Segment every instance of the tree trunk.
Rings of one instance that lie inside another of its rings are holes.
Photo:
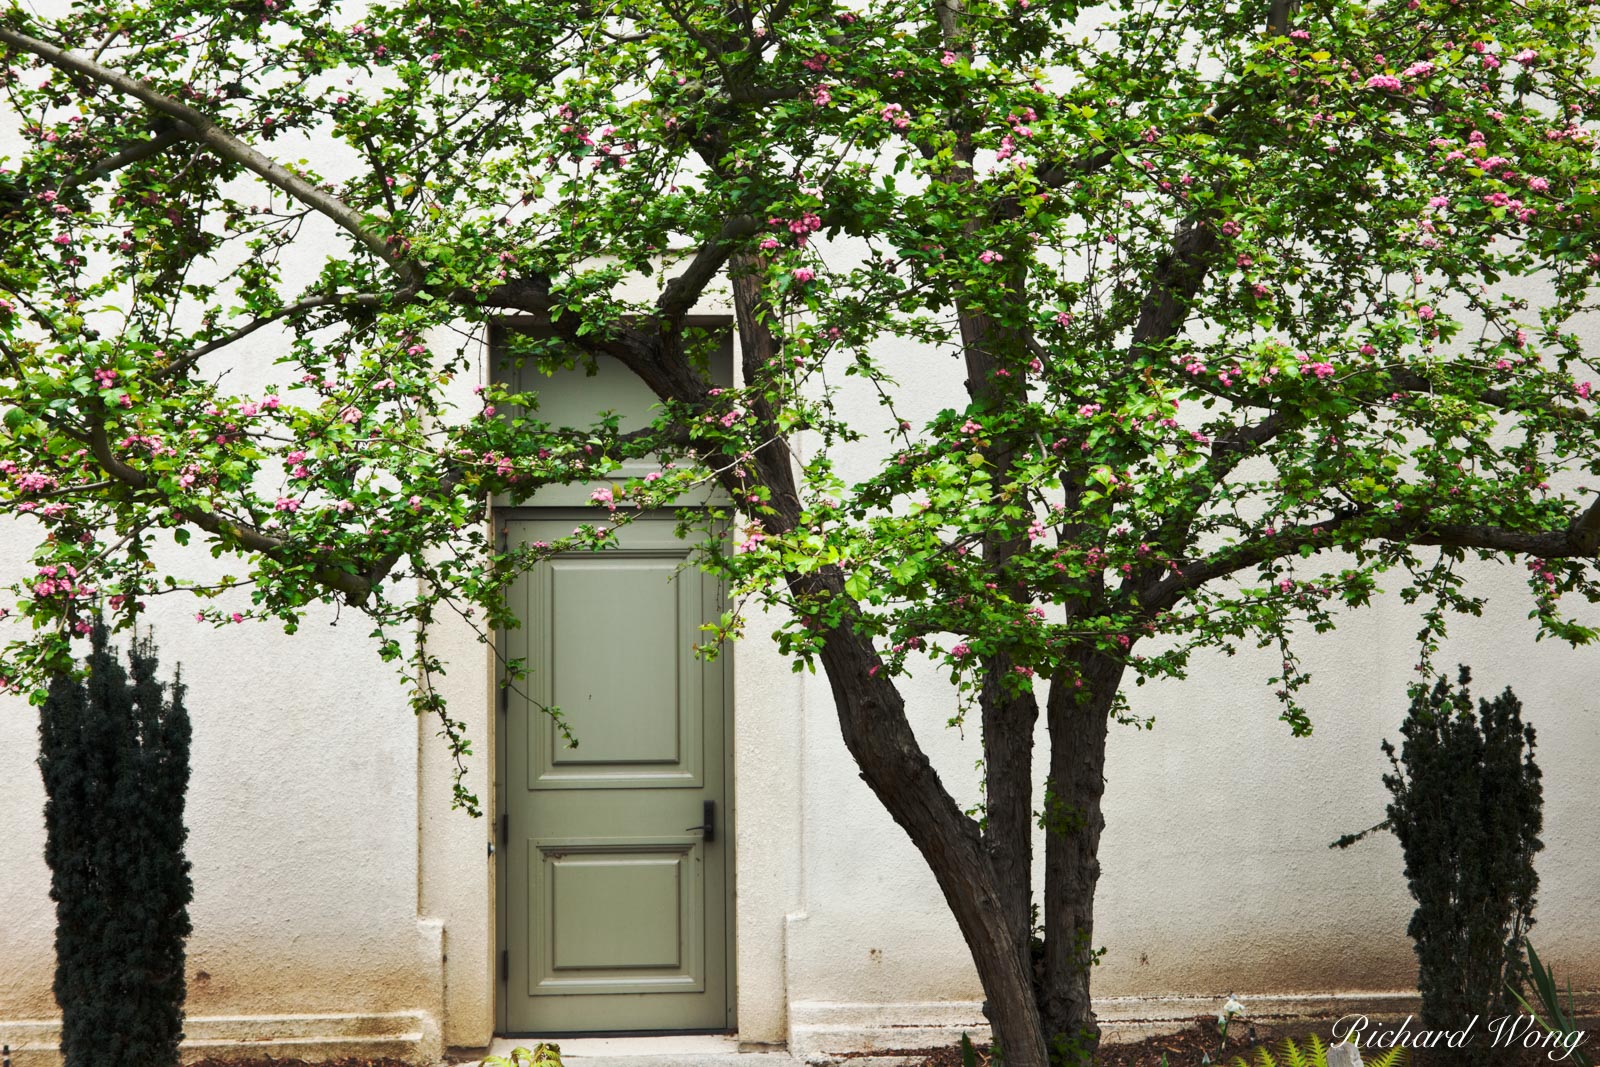
[[[1014,928],[1007,915],[1003,893],[975,823],[963,813],[943,787],[912,732],[900,694],[890,681],[871,673],[880,660],[867,639],[855,634],[846,623],[829,630],[820,656],[834,697],[843,738],[869,786],[918,848],[931,869],[970,950],[988,1002],[992,1032],[1008,1067],[1047,1067],[1048,1059],[1031,973],[1018,953]]]
[[[1011,692],[1004,684],[1011,667],[1008,657],[991,657],[980,695],[985,784],[985,811],[984,844],[995,876],[1003,914],[1011,927],[1014,948],[1026,974],[1034,975],[1032,946],[1033,920],[1032,856],[1034,819],[1032,806],[1033,736],[1039,710],[1033,692]]]
[[[1047,706],[1047,720],[1050,737],[1050,765],[1045,804],[1045,985],[1041,1008],[1043,1025],[1053,1044],[1061,1043],[1064,1063],[1085,1062],[1098,1045],[1100,1033],[1090,1002],[1090,973],[1093,963],[1093,902],[1100,870],[1097,853],[1104,822],[1101,806],[1109,715],[1123,675],[1123,663],[1099,653],[1087,653],[1076,662],[1077,677],[1064,670],[1053,680]]]
[[[944,787],[915,737],[900,693],[888,676],[870,638],[855,632],[848,617],[827,630],[820,658],[832,691],[843,739],[867,784],[924,857],[957,922],[974,961],[987,1000],[992,1033],[1008,1067],[1049,1067],[1029,957],[1025,951],[1029,890],[1030,771],[1032,726],[1038,712],[1031,694],[1007,698],[996,688],[985,703],[986,728],[991,707],[1006,721],[996,736],[1006,736],[1006,753],[993,755],[1004,772],[1020,771],[1020,784],[1000,789],[1005,831],[989,843]],[[730,258],[730,275],[747,381],[758,381],[780,352],[755,257],[738,252]],[[750,456],[771,494],[775,513],[762,519],[769,531],[780,534],[792,529],[800,513],[785,437],[773,426],[773,444]],[[847,601],[839,568],[828,568],[818,573],[792,576],[796,593],[825,602]],[[770,411],[752,404],[757,417],[770,426]],[[732,471],[723,475],[732,492],[740,488]]]

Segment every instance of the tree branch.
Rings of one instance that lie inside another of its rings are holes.
[[[1374,524],[1359,540],[1498,552],[1549,559],[1571,558],[1588,559],[1600,555],[1600,497],[1561,530],[1527,531],[1477,524],[1429,524],[1425,516],[1401,517]],[[1277,534],[1217,552],[1211,557],[1189,563],[1157,582],[1146,585],[1135,598],[1147,616],[1169,608],[1184,594],[1210,581],[1271,560],[1297,554],[1306,546],[1318,551],[1346,542],[1350,524],[1375,514],[1369,506],[1338,513],[1318,523],[1290,528]]]
[[[174,359],[170,364],[151,375],[155,381],[179,376],[186,372],[205,356],[228,346],[266,326],[309,310],[325,307],[342,305],[377,306],[381,298],[374,294],[334,294],[309,298],[281,308],[268,315],[257,318],[226,335],[206,343]]]
[[[384,262],[395,268],[411,287],[421,283],[421,269],[414,263],[403,259],[398,250],[364,224],[363,214],[333,195],[317,187],[246,144],[200,112],[134,78],[99,63],[24,34],[8,26],[0,25],[0,41],[33,55],[57,69],[76,74],[138,100],[155,111],[175,120],[187,138],[210,149],[213,153],[250,171],[286,194],[328,218]]]
[[[88,170],[69,176],[59,185],[58,192],[64,192],[110,174],[125,167],[157,155],[183,140],[193,135],[193,131],[180,123],[168,127],[147,140],[133,144],[96,164]]]
[[[754,216],[742,215],[728,219],[716,235],[700,248],[683,273],[669,281],[657,300],[657,307],[667,328],[675,331],[688,311],[697,301],[706,286],[726,262],[736,241],[759,231],[761,224]]]
[[[201,529],[282,563],[296,562],[286,542],[248,526],[233,522],[214,512],[174,509],[174,516]],[[137,491],[150,489],[150,481],[146,475],[118,459],[112,450],[103,423],[96,419],[89,431],[87,441],[98,465],[116,480]],[[361,604],[370,594],[374,584],[365,578],[328,563],[314,566],[313,575],[318,582],[331,589],[345,594],[351,604]]]

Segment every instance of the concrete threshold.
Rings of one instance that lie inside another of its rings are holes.
[[[657,1036],[550,1038],[549,1042],[560,1047],[563,1063],[576,1067],[801,1067],[800,1062],[786,1052],[769,1050],[742,1052],[737,1038],[723,1035],[661,1035]],[[496,1038],[488,1051],[491,1056],[508,1056],[515,1047],[534,1047],[540,1038]]]

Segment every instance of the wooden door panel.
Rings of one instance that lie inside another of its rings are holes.
[[[703,718],[706,672],[694,651],[707,583],[703,573],[688,565],[688,548],[678,545],[666,550],[618,550],[569,556],[550,561],[534,576],[531,616],[551,620],[531,662],[533,691],[539,703],[559,709],[576,745],[570,745],[552,717],[530,734],[530,788],[700,788],[704,785]]]
[[[695,653],[702,623],[717,617],[723,606],[719,584],[693,565],[689,547],[676,538],[671,515],[641,517],[617,531],[615,548],[566,554],[542,564],[520,580],[512,598],[524,625],[503,635],[504,655],[528,660],[529,682],[508,698],[501,741],[500,802],[510,824],[502,857],[502,943],[507,951],[507,981],[502,987],[502,1028],[516,1034],[644,1030],[721,1030],[732,1024],[727,747],[727,659],[704,660]],[[517,541],[553,540],[572,529],[571,518],[512,521],[508,530]],[[578,745],[570,746],[542,706],[558,706]],[[711,840],[699,829],[709,804],[717,824]]]
[[[612,838],[600,842],[543,841],[530,848],[530,884],[543,905],[540,923],[531,925],[530,959],[535,961],[529,995],[678,992],[699,992],[705,989],[703,858],[697,838],[626,840]]]

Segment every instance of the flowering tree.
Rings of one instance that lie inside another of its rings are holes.
[[[13,5],[0,21],[6,96],[26,143],[0,179],[0,389],[4,508],[38,520],[37,574],[13,589],[26,631],[6,648],[6,682],[35,691],[100,604],[128,620],[157,592],[249,587],[250,611],[201,619],[297,618],[317,600],[359,606],[461,757],[466,742],[433,691],[425,625],[446,607],[508,626],[503,594],[514,575],[550,552],[604,546],[615,523],[714,478],[738,531],[732,553],[708,537],[705,558],[753,602],[782,609],[781,648],[829,679],[843,736],[865,779],[927,859],[971,949],[1008,1064],[1069,1061],[1098,1040],[1088,989],[1105,741],[1128,681],[1182,676],[1193,652],[1252,639],[1284,649],[1276,687],[1291,729],[1308,731],[1292,634],[1327,628],[1395,571],[1425,617],[1424,654],[1452,610],[1479,611],[1459,564],[1476,555],[1526,564],[1542,631],[1580,643],[1594,635],[1561,610],[1564,594],[1594,598],[1600,510],[1575,478],[1599,463],[1587,360],[1570,321],[1593,304],[1596,280],[1594,5],[1586,0],[1317,0],[1302,7],[1125,0],[1085,16],[1073,0],[771,0],[368,4],[353,25],[334,0],[95,0],[48,19]],[[510,351],[541,366],[618,359],[661,399],[661,416],[644,431],[543,422],[529,397],[491,384],[468,410],[452,409],[446,382],[474,365],[487,324],[512,313],[536,325]],[[915,669],[947,671],[981,725],[985,773],[982,821],[962,812],[918,745],[898,679]],[[660,471],[595,491],[596,519],[560,543],[501,550],[483,523],[486,501],[594,479],[647,455]],[[900,420],[881,340],[924,345],[918,384],[966,398],[921,426]],[[712,388],[704,357],[717,339],[690,314],[711,286],[731,291],[743,368],[737,388]],[[146,554],[165,537],[199,540],[246,571],[220,584],[155,572]],[[828,382],[857,375],[884,397],[886,438],[837,417]],[[276,388],[236,396],[226,371],[271,351]],[[832,460],[846,446],[885,455],[875,475],[847,485]],[[1045,827],[1042,931],[1033,926],[1031,830]],[[1034,725],[1042,712],[1050,730],[1045,795],[1032,793]],[[1537,301],[1499,288],[1519,275],[1539,277]],[[312,145],[328,176],[292,162]]]

